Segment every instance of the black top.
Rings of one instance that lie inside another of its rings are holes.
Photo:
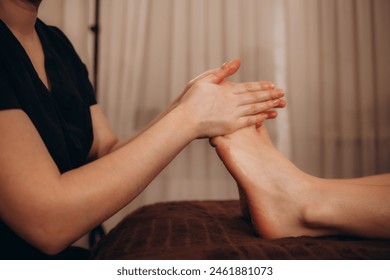
[[[0,110],[13,109],[21,109],[27,114],[36,128],[60,172],[62,173],[81,166],[86,163],[87,157],[93,141],[93,135],[90,106],[96,103],[93,87],[89,81],[87,69],[78,56],[70,42],[58,28],[48,26],[38,19],[35,26],[44,50],[46,72],[51,85],[51,91],[48,90],[40,79],[23,47],[5,24],[0,19]],[[0,220],[0,259],[43,259],[47,257],[21,239]]]

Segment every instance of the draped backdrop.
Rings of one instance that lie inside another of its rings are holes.
[[[390,33],[387,29],[390,24],[390,1],[384,0],[101,0],[101,44],[98,100],[115,132],[122,138],[130,137],[156,116],[179,94],[189,80],[207,69],[217,67],[225,61],[237,57],[242,59],[242,67],[232,80],[237,81],[271,80],[286,91],[288,108],[281,111],[277,120],[270,122],[268,126],[277,145],[294,163],[310,174],[325,177],[354,177],[390,171]],[[238,197],[235,184],[206,140],[196,140],[188,147],[166,168],[136,200],[106,223],[108,229],[130,211],[142,205],[158,201],[192,199],[229,199]],[[88,28],[93,17],[94,1],[52,0],[42,6],[42,18],[61,27],[70,38],[92,73],[92,38]],[[59,16],[53,17],[54,9]]]

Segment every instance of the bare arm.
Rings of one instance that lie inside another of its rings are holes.
[[[26,115],[21,110],[0,111],[0,131],[6,131],[0,141],[0,146],[8,148],[1,150],[0,162],[1,172],[0,179],[1,191],[0,217],[23,238],[35,246],[50,254],[59,252],[66,246],[95,226],[99,224],[115,213],[140,193],[150,182],[194,136],[191,128],[178,131],[174,128],[183,125],[180,120],[173,114],[165,118],[129,144],[109,155],[84,166],[61,175],[46,149],[40,137]]]

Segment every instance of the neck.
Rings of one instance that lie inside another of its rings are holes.
[[[35,24],[37,17],[40,1],[16,0],[0,0],[0,17],[5,24],[11,29],[16,36],[29,36],[35,33]]]

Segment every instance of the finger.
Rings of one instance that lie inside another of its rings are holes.
[[[216,69],[211,69],[205,72],[204,72],[193,79],[187,84],[190,86],[196,82],[197,81],[204,78],[205,77],[213,73],[218,71],[218,68],[214,68]]]
[[[263,113],[255,115],[254,115],[242,117],[238,120],[238,129],[254,125],[260,124],[263,122],[267,119],[267,114]]]
[[[276,118],[278,114],[277,112],[273,110],[270,110],[265,112],[267,115],[267,119],[274,119]]]
[[[239,69],[240,65],[240,61],[239,59],[235,59],[231,61],[223,64],[217,71],[211,73],[203,78],[198,81],[200,81],[218,84],[226,78],[232,75]]]
[[[270,90],[268,91],[259,91],[251,93],[240,94],[239,97],[240,99],[239,104],[242,105],[252,104],[254,103],[266,101],[274,99],[278,99],[283,97],[285,93],[281,90]]]
[[[240,109],[241,116],[255,115],[269,110],[278,106],[280,102],[280,99],[274,99],[276,100],[271,100],[269,101],[256,103],[248,105],[244,105],[240,107],[241,111]]]
[[[265,81],[262,81],[258,82],[254,82],[242,83],[236,84],[233,88],[233,92],[236,94],[246,93],[249,91],[253,92],[256,91],[270,90],[274,89],[274,84],[271,82]]]
[[[256,123],[256,130],[260,128],[261,128],[261,127],[263,124],[263,122],[259,123]]]
[[[287,106],[285,105],[287,105],[285,100],[283,98],[282,100],[281,98],[280,103],[277,107],[278,108],[283,108]]]
[[[223,136],[217,136],[212,138],[211,139],[210,137],[209,142],[212,147],[216,147],[218,142],[218,140],[222,139],[225,137]]]

